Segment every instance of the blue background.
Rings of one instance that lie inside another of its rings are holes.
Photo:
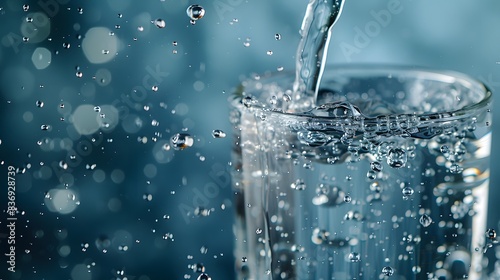
[[[253,1],[233,0],[195,1],[175,0],[138,1],[126,0],[87,1],[52,0],[29,1],[5,0],[0,3],[0,165],[2,184],[6,186],[7,166],[14,166],[21,171],[16,177],[16,201],[18,209],[16,228],[16,274],[9,273],[1,265],[0,279],[197,279],[190,265],[202,262],[212,279],[232,279],[234,275],[232,220],[234,211],[229,175],[231,144],[228,99],[233,88],[253,73],[294,69],[298,33],[307,1]],[[352,1],[345,3],[344,12],[335,28],[328,63],[374,63],[411,65],[460,71],[486,82],[496,94],[500,87],[500,2],[494,0]],[[494,205],[500,197],[497,135],[500,113],[494,110],[490,207],[488,227],[499,228],[500,215]],[[164,147],[175,133],[189,133],[194,139],[193,147],[178,151]],[[207,14],[192,26],[185,11],[190,4],[201,4]],[[2,188],[1,251],[6,252],[6,188]],[[396,5],[399,11],[377,23],[377,15],[389,5]],[[214,139],[211,134],[213,129],[221,129],[229,135],[225,138]],[[165,21],[165,28],[157,28],[151,21],[160,18]],[[209,211],[209,215],[196,215],[198,205]],[[496,262],[490,250],[490,268]],[[282,40],[275,40],[275,33],[281,34]],[[23,4],[30,5],[24,12]]]

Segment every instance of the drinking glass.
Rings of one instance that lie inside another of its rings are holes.
[[[238,279],[448,279],[481,279],[484,251],[495,241],[496,233],[486,228],[491,134],[491,91],[483,84],[461,73],[402,67],[358,65],[360,66],[328,66],[313,105],[309,110],[299,111],[301,100],[311,100],[307,93],[294,100],[292,89],[295,73],[278,73],[265,76],[256,76],[244,82],[237,88],[231,101],[232,110],[230,118],[234,128],[233,161],[233,185],[237,212],[234,226],[236,238],[235,253]]]

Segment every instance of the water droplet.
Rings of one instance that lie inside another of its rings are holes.
[[[63,48],[68,49],[70,48],[70,43],[63,43]]]
[[[384,267],[383,266],[382,273],[383,275],[388,276],[392,276],[394,273],[394,269],[392,267],[388,266]]]
[[[198,5],[194,4],[196,5],[191,5],[187,8],[186,12],[192,21],[195,21],[201,19],[205,14],[205,10],[202,6]]]
[[[211,277],[208,275],[204,273],[203,273],[199,275],[197,279],[198,280],[211,280]]]
[[[152,201],[153,195],[151,194],[146,194],[148,193],[144,194],[143,195],[143,199],[147,201]]]
[[[495,240],[497,236],[497,234],[495,230],[493,229],[488,229],[486,232],[486,237],[491,240]]]
[[[301,191],[306,189],[306,185],[303,180],[299,179],[298,178],[295,182],[290,185],[292,189],[296,190]]]
[[[29,10],[30,6],[27,4],[25,4],[22,6],[23,10],[24,12],[25,10],[25,12]]]
[[[141,32],[144,31],[144,27],[143,26],[139,26],[138,25],[137,30]]]
[[[224,138],[226,137],[226,133],[224,131],[217,129],[212,131],[212,136],[215,138]]]
[[[50,129],[50,125],[41,125],[41,130],[42,130],[46,131]]]
[[[164,20],[159,18],[160,19],[157,19],[151,22],[153,23],[159,28],[163,28],[167,25],[166,24]]]
[[[328,242],[330,234],[328,231],[317,228],[316,227],[313,231],[311,239],[314,244],[319,245],[323,244]]]
[[[155,85],[153,86],[152,87],[152,91],[157,92],[159,89],[159,87]]]
[[[261,234],[263,232],[261,228],[257,228],[256,230],[256,234]]]
[[[186,148],[190,147],[194,144],[194,140],[192,136],[188,134],[182,133],[178,133],[171,137],[170,142],[172,147],[177,150],[182,150]]]
[[[267,51],[267,55],[269,55],[269,56],[273,55],[273,51],[269,50]]]
[[[403,188],[402,191],[403,196],[410,196],[414,194],[414,190],[411,187],[407,186]]]
[[[79,7],[78,6],[77,11],[79,14],[83,14],[83,8]]]
[[[94,109],[95,112],[100,112],[101,110],[102,109],[98,106],[95,106]]]
[[[430,226],[432,222],[432,218],[429,216],[425,214],[424,214],[420,217],[419,221],[422,226],[426,227]]]
[[[400,148],[394,148],[389,151],[389,152],[387,156],[387,164],[392,167],[395,168],[399,168],[404,167],[407,161],[407,156],[406,151]]]
[[[352,262],[358,262],[360,261],[360,257],[359,253],[353,252],[349,254],[349,260]]]
[[[349,195],[345,195],[347,196],[344,196],[344,201],[345,203],[349,203],[353,200],[352,199]]]
[[[44,106],[44,102],[39,100],[37,101],[36,102],[36,106],[41,108],[42,107]]]
[[[242,262],[247,262],[247,257],[242,257]]]
[[[75,77],[81,78],[83,75],[83,73],[79,71],[78,72],[77,71],[75,75],[77,76]]]
[[[281,34],[277,33],[275,35],[275,39],[277,40],[281,40],[282,37]]]

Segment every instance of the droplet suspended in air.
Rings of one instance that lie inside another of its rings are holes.
[[[202,6],[198,5],[195,4],[188,7],[186,11],[187,15],[189,16],[191,20],[195,21],[200,19],[204,17],[205,13],[205,9]]]
[[[385,276],[392,276],[394,273],[394,269],[392,267],[388,266],[384,267],[383,266],[382,273]]]
[[[150,21],[154,24],[159,28],[162,29],[160,28],[165,28],[166,26],[166,24],[164,20],[159,18],[153,21]]]
[[[432,218],[429,216],[425,214],[424,214],[420,217],[419,221],[422,226],[426,227],[430,226],[432,222]]]
[[[201,263],[196,263],[198,264],[194,264],[191,266],[194,272],[201,273],[205,272],[205,266]]]
[[[190,147],[194,144],[194,140],[192,136],[188,134],[182,133],[178,133],[173,136],[172,136],[170,140],[171,144],[172,147],[177,150],[182,150],[186,148]]]
[[[488,229],[486,232],[486,237],[491,240],[495,240],[497,236],[497,234],[495,230],[493,229]]]
[[[197,279],[198,280],[211,280],[211,277],[207,274],[203,273],[199,275]]]
[[[216,129],[212,131],[212,136],[215,138],[224,138],[226,137],[226,133],[224,131],[217,129]]]

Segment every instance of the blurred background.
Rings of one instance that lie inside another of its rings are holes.
[[[7,182],[8,166],[16,167],[16,273],[10,273],[1,265],[0,279],[137,279],[195,279],[199,276],[192,264],[203,263],[212,279],[234,279],[234,268],[232,222],[234,210],[229,176],[231,143],[228,99],[233,89],[244,79],[254,73],[294,70],[298,32],[308,1],[276,1],[215,0],[211,1],[162,0],[148,1],[116,0],[90,1],[44,0],[33,1],[1,0],[0,5],[0,159],[1,196],[0,242],[3,264],[7,261]],[[328,61],[332,63],[374,63],[411,65],[460,71],[486,82],[496,94],[500,88],[500,2],[493,0],[476,1],[454,0],[431,1],[385,0],[381,1],[346,1],[344,12],[334,30]],[[500,112],[494,111],[490,207],[488,227],[499,229],[500,213],[494,205],[500,198],[500,178],[498,134]],[[170,143],[170,138],[177,133],[188,134],[193,146],[177,151]],[[205,16],[192,24],[185,10],[195,3],[205,9]],[[397,12],[382,21],[377,15],[389,5],[397,6]],[[219,129],[227,133],[226,138],[214,138],[211,131]],[[488,252],[490,268],[494,267],[494,248]]]

